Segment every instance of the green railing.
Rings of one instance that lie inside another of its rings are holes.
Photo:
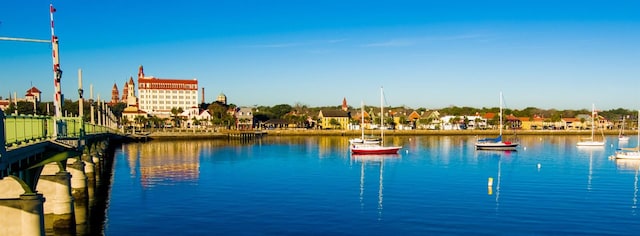
[[[5,143],[5,147],[9,147],[26,143],[40,141],[49,139],[66,138],[82,138],[87,134],[114,133],[118,131],[104,126],[83,122],[81,118],[77,117],[68,117],[56,118],[48,116],[18,115],[12,115],[6,116],[0,110],[0,120],[2,123],[0,129],[0,135]],[[54,136],[56,125],[58,132],[56,138]]]
[[[8,116],[4,117],[3,121],[5,137],[5,145],[9,146],[52,138],[53,132],[53,121],[50,117],[25,115],[19,115],[15,116]]]

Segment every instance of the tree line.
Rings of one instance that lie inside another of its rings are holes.
[[[264,122],[274,119],[281,119],[304,126],[309,118],[317,121],[320,110],[339,110],[342,106],[332,106],[312,107],[299,103],[293,105],[285,104],[279,104],[272,106],[252,106],[254,118],[257,122]],[[428,109],[423,107],[415,109],[400,106],[384,108],[393,112],[402,119],[414,111],[423,114],[427,112],[438,111],[441,116],[447,115],[464,117],[488,113],[499,113],[499,107],[482,108],[450,106],[438,109]],[[551,121],[558,121],[563,118],[574,117],[580,114],[591,114],[591,111],[586,109],[571,110],[544,109],[533,107],[528,107],[523,109],[504,109],[504,114],[519,117],[531,117],[538,116]],[[13,114],[36,115],[53,116],[54,112],[53,102],[39,102],[34,106],[34,102],[18,101],[17,104],[11,103],[3,112],[8,115]],[[238,108],[235,104],[224,104],[215,102],[200,104],[200,108],[208,110],[212,117],[211,123],[218,125],[229,124],[234,124],[235,118],[227,111]],[[598,115],[602,116],[608,120],[617,121],[624,117],[629,120],[637,120],[637,111],[621,108],[598,111]],[[63,116],[77,116],[79,112],[78,102],[66,99],[62,105]],[[122,117],[122,112],[126,107],[125,103],[110,104],[111,112],[117,117]],[[88,122],[90,115],[90,102],[85,100],[83,108],[84,119]],[[379,108],[374,106],[365,106],[365,112],[379,112]],[[172,112],[173,118],[177,120],[178,114],[184,112],[175,108]],[[348,111],[352,113],[360,112],[360,108],[349,107]],[[94,102],[94,112],[100,109]]]

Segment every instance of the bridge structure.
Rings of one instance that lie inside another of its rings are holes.
[[[95,190],[103,175],[105,163],[111,160],[105,160],[109,145],[124,137],[118,129],[115,117],[109,113],[98,111],[99,122],[94,122],[93,116],[90,122],[86,122],[81,117],[61,117],[22,115],[6,115],[0,110],[0,139],[4,144],[0,146],[0,216],[0,235],[43,235],[47,232],[65,232],[61,234],[84,234],[88,227],[88,215],[95,202]]]

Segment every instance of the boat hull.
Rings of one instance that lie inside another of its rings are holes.
[[[476,149],[479,150],[516,150],[518,145],[520,144],[516,143],[510,143],[498,142],[496,143],[476,143]]]
[[[605,144],[604,142],[594,141],[582,141],[584,142],[579,142],[575,145],[580,146],[604,146]]]
[[[614,158],[619,159],[625,159],[640,160],[640,152],[635,151],[637,152],[616,152],[614,156]]]
[[[352,154],[397,154],[398,152],[402,147],[396,146],[385,147],[383,146],[378,146],[368,145],[364,146],[352,145],[351,150]]]

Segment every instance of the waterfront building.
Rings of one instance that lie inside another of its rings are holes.
[[[138,99],[135,94],[135,84],[132,77],[130,77],[130,80],[125,84],[123,98],[123,102],[125,102],[127,106],[122,113],[122,117],[125,123],[130,123],[137,127],[141,127],[143,124],[136,124],[136,117],[140,116],[147,117],[148,113],[144,111],[139,108]]]
[[[140,98],[139,105],[139,109],[153,115],[161,117],[170,117],[172,108],[182,108],[183,112],[194,108],[198,108],[198,83],[197,79],[167,79],[157,78],[153,76],[145,76],[144,71],[142,66],[140,65],[138,75],[138,90]]]
[[[345,111],[341,110],[320,110],[318,117],[323,129],[340,129],[344,130],[348,127],[350,119],[350,112]]]
[[[241,107],[237,108],[235,113],[236,123],[236,128],[240,130],[248,130],[253,129],[254,125],[254,118],[252,108],[248,107]]]

